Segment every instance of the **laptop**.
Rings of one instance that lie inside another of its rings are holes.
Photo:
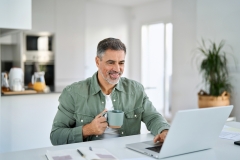
[[[130,144],[126,144],[126,147],[133,150],[155,158],[164,158],[199,151],[209,149],[213,147],[223,127],[233,108],[231,104],[230,106],[225,106],[208,108],[185,110],[177,112],[173,121],[170,129],[164,142],[165,143],[160,143],[154,144],[152,140],[150,141],[134,143]]]

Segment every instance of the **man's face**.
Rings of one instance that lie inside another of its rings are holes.
[[[110,50],[106,50],[101,59],[97,57],[96,58],[96,65],[97,65],[100,76],[99,77],[100,81],[103,80],[113,85],[117,84],[119,80],[121,75],[123,74],[124,68],[125,59],[125,55],[124,51],[120,50],[118,51],[108,49]]]

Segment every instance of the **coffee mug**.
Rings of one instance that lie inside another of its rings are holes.
[[[107,121],[110,128],[121,128],[121,127],[123,123],[124,116],[124,112],[120,110],[111,110],[106,112],[104,112],[106,113],[102,115],[105,116],[103,115],[107,114]]]

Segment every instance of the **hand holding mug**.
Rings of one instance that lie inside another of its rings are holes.
[[[120,110],[109,110],[111,111],[107,111],[102,114],[103,117],[106,113],[107,116],[107,118],[108,126],[111,128],[121,128],[121,127],[123,123],[124,116],[124,112]]]
[[[98,115],[93,119],[91,123],[84,125],[82,131],[83,129],[83,137],[86,137],[92,135],[102,135],[107,127],[108,125],[108,124],[105,117],[101,116],[103,115],[101,114],[107,111],[105,109],[104,111]]]

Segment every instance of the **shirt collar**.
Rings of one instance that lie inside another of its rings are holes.
[[[119,81],[115,87],[115,89],[120,90],[118,91],[123,91],[123,89],[122,78],[120,78]]]
[[[91,90],[90,94],[92,95],[96,94],[101,91],[101,89],[98,82],[98,72],[96,72],[96,74],[95,72],[91,78],[91,87],[90,91]],[[120,90],[118,91],[123,91],[123,87],[121,79],[121,77],[118,83],[114,88],[115,89]]]

